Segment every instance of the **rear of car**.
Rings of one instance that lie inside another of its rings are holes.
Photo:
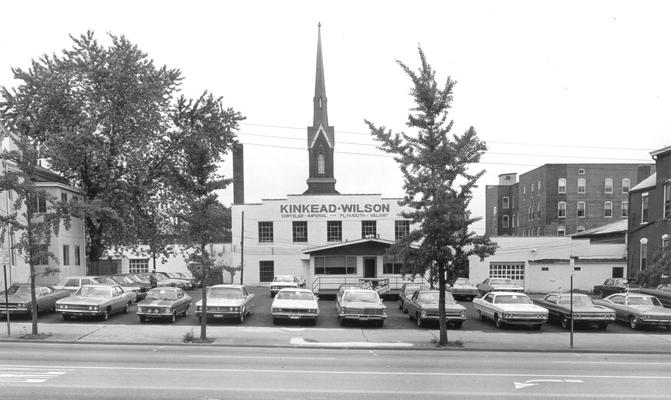
[[[338,316],[342,325],[347,321],[373,321],[377,326],[382,326],[387,317],[386,308],[382,303],[377,292],[373,290],[357,289],[345,290],[340,301],[339,313]]]
[[[310,290],[297,288],[298,289],[286,288],[280,290],[277,294],[271,306],[271,313],[273,317],[273,322],[278,323],[279,321],[304,320],[308,320],[315,324],[319,314],[319,309],[317,299]]]
[[[296,278],[292,275],[276,275],[269,286],[270,296],[273,297],[282,289],[287,288],[298,288],[298,282]]]

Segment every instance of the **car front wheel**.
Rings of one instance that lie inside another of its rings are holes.
[[[241,324],[244,323],[245,319],[245,311],[246,310],[242,309],[239,317],[239,321]]]
[[[568,318],[564,315],[562,315],[561,318],[561,327],[564,329],[569,329],[570,327],[570,322]]]
[[[639,327],[639,323],[638,319],[634,316],[630,316],[629,321],[631,329],[638,329]]]
[[[503,322],[498,314],[495,314],[494,317],[494,321],[497,328],[503,328],[504,323]]]
[[[171,315],[171,321],[173,324],[176,323],[177,318],[177,314],[176,311],[173,311]]]
[[[109,320],[110,316],[110,311],[109,309],[105,309],[103,312],[101,317],[103,321]]]
[[[417,321],[417,326],[421,328],[423,326],[423,322],[420,316],[417,314],[416,316],[415,314],[416,323]]]
[[[461,329],[463,324],[463,321],[458,321],[454,323],[455,330],[456,329]]]

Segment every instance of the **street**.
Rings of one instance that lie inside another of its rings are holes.
[[[136,314],[137,306],[133,304],[128,314],[115,314],[107,322],[94,318],[85,318],[64,322],[59,313],[51,312],[39,315],[39,323],[70,323],[93,324],[126,325],[136,325],[141,324]],[[249,286],[248,290],[256,295],[256,306],[253,313],[246,320],[243,326],[259,326],[264,327],[273,326],[270,310],[273,299],[269,296],[268,288]],[[387,308],[388,317],[382,329],[418,329],[414,320],[409,320],[408,315],[401,312],[396,299],[388,299],[384,301]],[[324,297],[319,299],[320,314],[316,326],[320,328],[340,328],[335,307],[335,300],[331,297]],[[599,334],[619,333],[636,334],[654,333],[659,334],[671,334],[665,329],[653,327],[636,330],[631,329],[625,324],[611,323],[605,331],[600,331],[592,327],[577,326],[575,330]],[[499,331],[492,322],[479,320],[471,302],[467,301],[458,302],[467,308],[467,319],[461,330],[470,331]],[[201,289],[194,289],[187,292],[193,299],[189,317],[177,319],[176,325],[195,326],[199,324],[194,312],[196,303],[201,297]],[[540,332],[533,331],[526,326],[512,326],[506,327],[505,331],[522,331],[535,334],[540,334],[544,331],[553,332],[566,332],[556,322],[545,324]],[[239,326],[238,321],[210,321],[209,325],[232,326]],[[12,319],[18,322],[30,322],[30,316],[13,316]],[[310,329],[311,325],[299,322],[285,324],[286,326],[297,325]],[[168,321],[148,321],[147,325],[155,325],[168,324]],[[363,324],[349,324],[346,328],[359,328],[367,326]],[[437,324],[427,324],[428,329],[437,329]],[[448,330],[454,330],[452,326],[448,324]],[[381,329],[370,326],[369,329]]]
[[[460,398],[591,398],[667,399],[671,380],[671,363],[666,355],[625,355],[603,354],[479,352],[380,350],[346,350],[188,346],[108,345],[84,345],[29,343],[0,343],[0,399],[209,399],[405,399],[412,397],[431,399]]]

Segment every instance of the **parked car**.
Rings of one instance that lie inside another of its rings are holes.
[[[131,305],[135,298],[135,293],[124,291],[122,287],[117,285],[114,286],[110,285],[94,284],[96,285],[84,285],[72,296],[61,299],[56,302],[56,311],[61,313],[64,320],[68,320],[72,317],[87,316],[98,316],[105,320],[109,319],[112,314],[119,312],[128,313]]]
[[[293,275],[276,275],[272,281],[269,286],[270,296],[273,297],[283,288],[299,288],[299,282],[297,277]]]
[[[283,320],[310,320],[314,326],[319,315],[318,299],[311,290],[300,288],[284,288],[279,291],[272,302],[271,309],[271,313],[273,317],[273,323],[276,324]]]
[[[0,314],[23,314],[30,315],[32,312],[32,306],[31,287],[29,283],[14,283],[7,290],[8,302],[5,304],[5,291],[0,291]],[[45,286],[35,286],[35,292],[36,296],[37,312],[43,312],[55,310],[55,304],[57,300],[70,296],[71,293],[66,289],[56,290],[51,287]]]
[[[473,305],[481,321],[482,320],[492,319],[498,328],[503,328],[506,324],[517,325],[531,325],[535,330],[540,330],[543,323],[547,322],[549,313],[547,309],[533,304],[531,299],[526,295],[522,293],[506,292],[490,292],[481,297],[473,300]]]
[[[601,298],[603,298],[613,294],[618,293],[627,292],[629,285],[627,279],[621,278],[607,278],[602,285],[595,285],[593,289],[593,293]]]
[[[480,294],[484,295],[485,294],[494,291],[519,292],[523,292],[524,288],[516,284],[513,280],[506,278],[487,278],[482,282],[476,285],[476,287]]]
[[[448,289],[452,294],[455,299],[460,300],[470,301],[479,295],[478,288],[467,278],[457,278],[450,288]]]
[[[83,285],[96,284],[100,283],[97,279],[91,276],[71,276],[62,278],[56,285],[52,286],[56,290],[66,290],[73,293],[80,289]]]
[[[440,294],[438,290],[417,290],[407,302],[405,306],[407,310],[410,320],[415,319],[419,327],[422,327],[425,322],[430,321],[439,321],[439,296]],[[466,319],[466,308],[456,302],[451,293],[445,292],[445,314],[447,323],[452,323],[456,329],[460,329],[463,323]]]
[[[251,313],[255,306],[255,295],[249,293],[246,287],[242,285],[232,285],[219,284],[210,287],[207,291],[206,297],[207,301],[207,310],[203,314],[202,305],[202,299],[196,303],[196,314],[200,322],[205,314],[206,320],[215,319],[236,318],[242,324],[247,316]]]
[[[342,296],[336,299],[336,306],[340,323],[343,325],[350,320],[365,321],[373,321],[376,326],[382,327],[387,316],[386,311],[386,307],[381,300],[377,292],[369,289],[348,289],[343,291]]]
[[[661,302],[663,306],[667,308],[671,308],[671,284],[663,284],[653,288],[647,288],[631,289],[636,292],[650,295],[654,296]]]
[[[357,284],[350,283],[346,283],[344,284],[340,284],[338,288],[338,291],[336,295],[336,302],[338,302],[342,297],[342,296],[346,290],[355,289],[361,289],[361,287]]]
[[[116,276],[96,276],[95,278],[99,283],[103,284],[112,285],[112,286],[117,285],[121,286],[126,292],[130,292],[134,293],[136,297],[135,300],[136,302],[142,299],[146,294],[146,289],[143,293],[142,286],[135,283],[128,279],[124,276],[114,275]]]
[[[616,319],[620,321],[628,322],[632,329],[637,329],[642,326],[659,326],[664,327],[668,330],[671,330],[671,309],[664,308],[661,303],[656,297],[647,294],[627,292],[629,293],[617,293],[596,301],[596,303],[614,309],[616,314]]]
[[[162,287],[164,288],[155,288],[148,291],[145,299],[138,303],[137,308],[137,312],[140,322],[144,322],[148,319],[169,319],[172,323],[176,322],[177,316],[181,315],[185,317],[188,316],[188,312],[191,305],[192,298],[180,288]]]
[[[189,290],[193,288],[193,285],[191,279],[184,278],[180,277],[174,273],[161,271],[156,271],[157,281],[158,279],[157,286],[168,286],[181,288],[185,290]]]
[[[193,288],[197,287],[197,279],[191,275],[187,275],[186,273],[180,272],[176,272],[174,273],[178,278],[183,279],[190,281],[191,285],[191,288]]]
[[[398,297],[399,308],[405,313],[407,313],[407,309],[405,306],[406,302],[410,299],[415,292],[421,289],[428,289],[429,287],[421,283],[413,283],[407,282],[409,283],[404,283],[401,287]]]
[[[540,299],[533,300],[534,303],[549,310],[549,319],[554,319],[560,322],[563,329],[570,329],[571,318],[574,322],[574,325],[579,324],[590,325],[595,324],[600,330],[605,330],[609,324],[615,320],[615,311],[605,306],[595,304],[590,296],[583,294],[574,293],[572,297],[573,305],[571,315],[571,297],[570,293],[551,293]]]

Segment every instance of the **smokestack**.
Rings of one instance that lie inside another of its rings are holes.
[[[243,145],[242,143],[236,143],[233,148],[233,204],[244,204],[244,168]]]

